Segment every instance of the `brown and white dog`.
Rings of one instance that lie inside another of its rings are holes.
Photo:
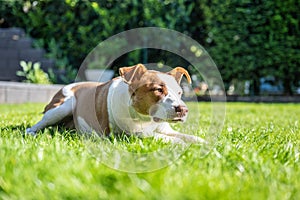
[[[73,83],[64,87],[58,91],[51,101],[45,108],[43,119],[30,128],[25,131],[29,134],[35,135],[37,131],[51,125],[63,125],[70,128],[77,128],[80,132],[87,133],[95,132],[101,135],[108,135],[112,133],[124,132],[128,134],[133,134],[144,137],[152,137],[169,142],[182,143],[186,142],[197,143],[201,143],[205,141],[199,137],[180,133],[172,129],[169,123],[176,122],[185,122],[188,114],[188,109],[185,103],[181,100],[182,92],[180,85],[179,85],[184,74],[190,84],[191,79],[187,71],[180,67],[175,68],[168,73],[164,73],[152,70],[147,70],[144,65],[139,64],[131,67],[124,67],[119,69],[120,76],[106,83],[88,82]]]

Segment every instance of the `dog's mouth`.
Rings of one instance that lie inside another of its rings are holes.
[[[157,117],[153,117],[153,121],[158,123],[159,122],[166,122],[173,123],[180,122],[184,122],[184,119],[182,118],[178,118],[168,119],[164,119]]]

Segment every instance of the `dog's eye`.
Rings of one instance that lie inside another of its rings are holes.
[[[158,93],[163,93],[163,89],[161,88],[157,88],[154,90],[160,92]]]
[[[152,91],[160,93],[163,93],[163,88],[159,87],[151,89]]]

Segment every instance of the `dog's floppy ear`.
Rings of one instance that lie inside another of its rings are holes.
[[[167,73],[167,74],[172,75],[179,84],[180,84],[180,83],[182,79],[183,75],[185,75],[189,84],[191,84],[192,83],[191,78],[188,72],[184,68],[180,67],[177,67],[175,68]]]
[[[126,83],[130,84],[135,80],[139,80],[142,76],[147,70],[147,68],[142,64],[137,64],[137,65],[129,67],[123,67],[119,69],[119,73],[122,78],[123,78]]]

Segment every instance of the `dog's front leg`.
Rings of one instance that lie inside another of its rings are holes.
[[[203,139],[197,136],[185,134],[178,132],[172,129],[170,125],[168,123],[164,123],[160,125],[157,131],[161,134],[165,136],[174,138],[178,139],[187,143],[193,143],[198,144],[205,143],[207,142]],[[161,137],[163,137],[162,135]]]

